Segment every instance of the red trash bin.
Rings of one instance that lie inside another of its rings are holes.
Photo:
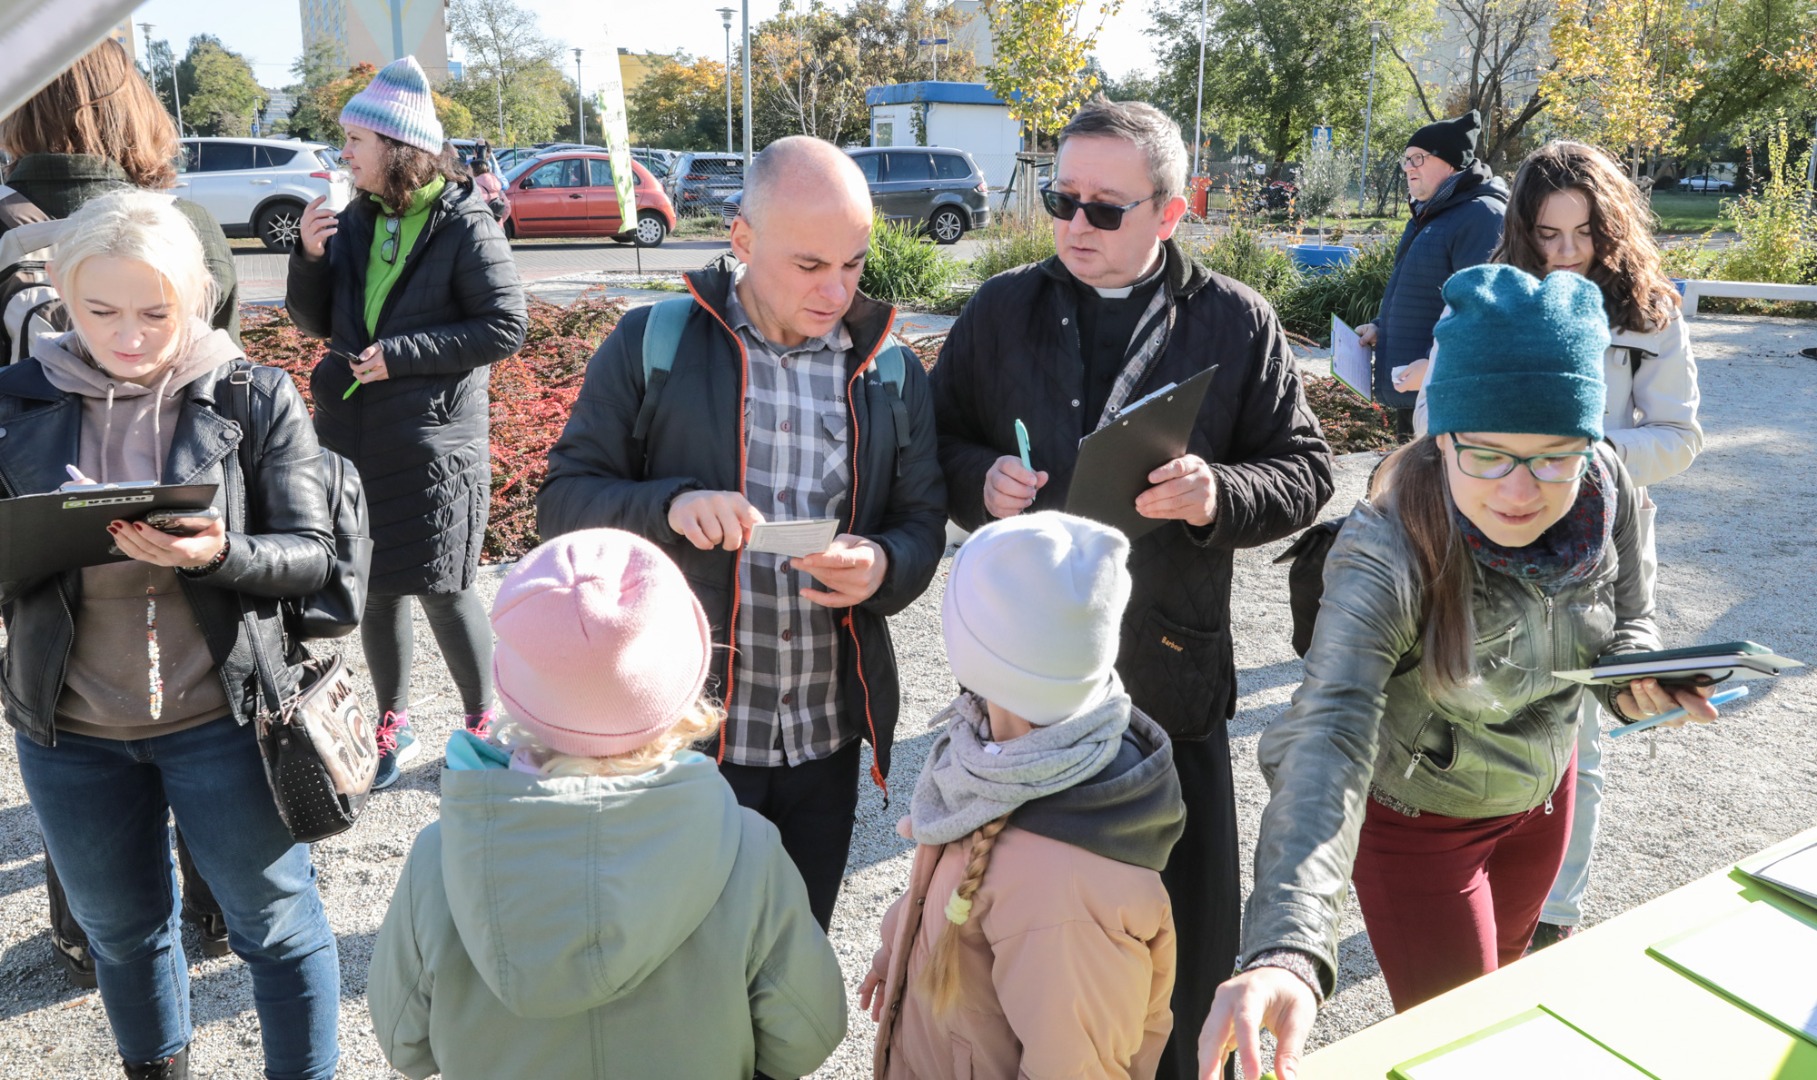
[[[1206,218],[1208,211],[1208,198],[1211,185],[1210,178],[1206,176],[1195,176],[1190,179],[1189,186],[1189,205],[1191,213],[1202,220]]]

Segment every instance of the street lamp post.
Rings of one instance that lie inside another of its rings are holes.
[[[1362,156],[1359,180],[1359,200],[1358,211],[1360,215],[1365,211],[1367,174],[1369,160],[1368,153],[1372,120],[1373,93],[1375,78],[1377,44],[1383,23],[1378,20],[1370,23],[1371,39],[1371,58],[1366,105],[1365,130],[1362,147]]]
[[[583,49],[575,47],[573,51],[576,64],[577,108],[577,137],[576,142],[586,146],[584,112],[584,91],[582,81],[582,71],[581,62]]]
[[[1195,125],[1193,175],[1197,177],[1200,173],[1200,160],[1202,133],[1203,88],[1206,42],[1206,29],[1207,7],[1206,0],[1201,0],[1201,10],[1197,89],[1197,102],[1195,110]]]
[[[730,61],[730,31],[735,10],[727,7],[718,9],[718,13],[722,18],[725,40],[725,79],[726,145],[728,154],[734,152],[733,135],[732,87]]]
[[[176,69],[174,53],[171,53],[171,74],[173,101],[175,105],[177,130],[180,137],[184,134],[180,92]],[[156,69],[151,57],[152,47],[151,32],[155,25],[149,22],[141,22],[140,26],[145,43],[148,63],[152,71],[154,93],[156,89]]]
[[[751,60],[751,42],[749,12],[749,0],[741,0],[742,24],[743,121],[742,125],[744,165],[748,168],[753,154]]]

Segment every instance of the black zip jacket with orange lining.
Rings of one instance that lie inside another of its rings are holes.
[[[646,398],[642,346],[649,308],[629,312],[591,358],[570,418],[549,456],[549,473],[538,498],[538,527],[544,539],[584,528],[613,527],[644,536],[667,552],[683,571],[708,616],[715,644],[722,652],[707,691],[723,700],[730,696],[738,603],[739,556],[721,549],[699,550],[668,526],[667,510],[674,497],[689,490],[744,491],[749,359],[725,312],[734,277],[728,260],[685,276],[695,302],[681,335],[673,367]],[[874,596],[839,615],[840,722],[873,744],[873,781],[884,787],[900,702],[897,668],[887,622],[925,591],[944,552],[946,511],[932,402],[926,376],[917,363],[907,363],[900,392],[881,381],[874,360],[894,325],[895,309],[860,295],[843,320],[854,344],[846,356],[851,486],[842,530],[876,542],[888,555],[886,576]]]

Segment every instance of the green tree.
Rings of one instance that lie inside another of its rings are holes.
[[[201,35],[192,39],[188,53],[176,71],[183,90],[183,114],[187,125],[198,134],[206,136],[245,136],[251,133],[253,119],[265,106],[269,96],[259,85],[250,65],[244,57],[227,49],[212,35]]]
[[[1746,137],[1773,129],[1781,110],[1794,118],[1817,115],[1817,6],[1802,0],[1707,0],[1695,10],[1690,42],[1702,67],[1699,86],[1680,115],[1685,143],[1725,149]]]
[[[298,81],[284,88],[293,96],[293,106],[282,128],[287,133],[301,139],[324,142],[338,140],[339,134],[337,116],[328,112],[324,89],[348,73],[338,45],[328,40],[317,40],[306,46],[304,53],[293,63],[291,71]]]
[[[681,150],[711,150],[723,148],[726,136],[725,75],[723,64],[707,59],[691,60],[680,57],[660,61],[628,95],[626,103],[632,143]],[[733,88],[734,110],[738,110],[741,91],[735,80]],[[742,121],[734,112],[734,127]]]
[[[542,34],[535,14],[519,6],[514,0],[454,0],[449,10],[449,33],[467,56],[462,79],[450,85],[450,93],[490,130],[495,130],[498,146],[547,139],[562,123],[564,77],[560,69],[561,49]]]
[[[1204,114],[1207,125],[1229,138],[1246,135],[1261,142],[1277,176],[1314,124],[1328,123],[1345,132],[1361,133],[1365,86],[1369,79],[1371,21],[1382,21],[1384,41],[1411,40],[1421,20],[1409,0],[1212,0],[1208,7],[1204,75]],[[1189,130],[1199,68],[1200,0],[1160,0],[1149,33],[1156,40],[1161,82],[1174,100],[1187,103],[1183,126]],[[1380,79],[1386,66],[1378,56],[1377,116],[1383,105]]]
[[[1540,78],[1553,64],[1547,30],[1554,5],[1549,0],[1442,0],[1439,7],[1453,30],[1443,37],[1423,32],[1415,40],[1418,49],[1409,48],[1390,34],[1384,43],[1415,96],[1426,123],[1477,110],[1483,116],[1477,155],[1498,168],[1523,155],[1523,135],[1545,109],[1546,99],[1540,91]],[[1440,80],[1429,87],[1414,64],[1417,50],[1420,62],[1437,67]]]
[[[1086,0],[987,0],[995,60],[984,72],[984,82],[1001,99],[1009,103],[1010,116],[1025,125],[1031,145],[1058,132],[1075,111],[1098,87],[1099,77],[1089,70],[1089,57],[1104,23],[1120,9],[1122,0],[1103,0],[1096,9],[1097,21],[1087,29]]]

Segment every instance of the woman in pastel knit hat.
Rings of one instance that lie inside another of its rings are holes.
[[[1153,1078],[1172,1025],[1175,918],[1159,874],[1184,827],[1185,811],[1168,736],[1132,705],[1114,669],[1121,617],[1130,594],[1127,540],[1116,530],[1058,512],[1040,512],[993,522],[968,539],[953,560],[941,616],[949,664],[963,691],[941,718],[945,722],[919,778],[903,828],[917,843],[909,888],[890,909],[860,1000],[878,1021],[874,1074],[889,1078],[1050,1077]]]
[[[1321,608],[1293,704],[1262,736],[1258,754],[1272,794],[1263,815],[1237,976],[1222,986],[1200,1040],[1201,1069],[1210,1076],[1235,1049],[1248,1076],[1260,1075],[1259,1026],[1277,1034],[1276,1073],[1290,1080],[1318,1002],[1335,988],[1339,919],[1353,881],[1370,939],[1396,1008],[1406,1009],[1516,959],[1528,946],[1570,838],[1579,701],[1590,693],[1624,723],[1683,706],[1693,721],[1716,717],[1702,693],[1639,679],[1617,693],[1558,678],[1557,671],[1590,667],[1599,656],[1658,648],[1650,573],[1643,564],[1638,491],[1618,453],[1604,440],[1604,353],[1611,339],[1603,293],[1591,279],[1560,271],[1540,280],[1513,266],[1492,263],[1460,271],[1443,288],[1448,311],[1435,328],[1441,359],[1425,389],[1430,432],[1389,457],[1330,549]]]
[[[487,739],[456,730],[448,747],[439,820],[418,835],[374,947],[368,992],[374,1030],[387,1059],[409,1077],[668,1077],[704,1080],[801,1077],[817,1068],[840,1043],[846,1028],[844,989],[835,954],[811,913],[805,888],[773,825],[739,805],[711,759],[687,748],[718,728],[724,713],[702,695],[712,651],[708,620],[679,569],[654,545],[629,533],[600,528],[567,534],[532,551],[507,575],[493,607],[496,683],[508,719]]]
[[[502,228],[444,139],[428,80],[414,58],[406,56],[382,69],[339,115],[347,137],[341,155],[360,193],[337,215],[316,200],[305,213],[300,242],[291,255],[286,305],[298,328],[330,343],[310,379],[320,442],[352,460],[364,481],[374,546],[361,641],[383,716],[378,729],[380,764],[374,788],[388,787],[419,749],[410,725],[408,692],[413,646],[411,596],[419,599],[462,700],[467,728],[483,734],[491,723],[490,641],[483,602],[473,587],[489,509],[488,367],[520,349],[527,327],[525,299]]]

